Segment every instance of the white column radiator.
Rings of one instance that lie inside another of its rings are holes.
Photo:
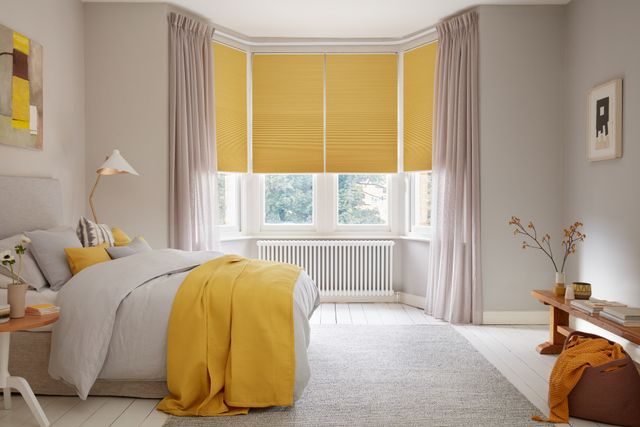
[[[258,248],[258,255],[260,259],[289,263],[302,267],[316,283],[323,297],[378,297],[394,295],[392,284],[393,278],[393,241],[341,240],[259,240],[257,244]]]

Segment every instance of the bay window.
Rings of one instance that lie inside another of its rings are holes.
[[[337,174],[337,226],[386,226],[389,222],[389,180],[387,175],[383,174]]]
[[[413,172],[411,176],[411,232],[418,234],[427,234],[431,231],[432,219],[432,171]]]
[[[315,177],[311,174],[267,174],[262,176],[262,224],[264,229],[270,226],[290,226],[304,228],[311,228],[315,223],[314,215],[315,195]]]

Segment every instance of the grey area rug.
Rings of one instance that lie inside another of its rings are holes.
[[[542,415],[528,400],[458,333],[450,326],[395,326],[351,325],[323,326],[313,325],[309,352],[312,374],[312,378],[302,398],[291,408],[252,409],[248,415],[229,417],[170,417],[165,427],[201,426],[404,426],[541,426],[530,419],[531,415]]]

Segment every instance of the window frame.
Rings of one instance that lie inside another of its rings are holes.
[[[386,173],[334,173],[331,178],[332,180],[331,191],[332,227],[335,233],[344,232],[357,232],[365,234],[368,232],[375,232],[388,233],[392,231],[393,216],[391,203],[392,197],[392,174]],[[387,220],[386,224],[339,224],[339,214],[338,210],[339,204],[338,197],[339,199],[339,175],[384,175],[386,180],[387,190]]]
[[[433,225],[425,226],[417,224],[417,211],[418,205],[417,201],[418,193],[418,174],[425,172],[431,172],[432,188],[433,190],[433,175],[432,171],[418,171],[414,172],[410,172],[409,187],[410,194],[409,199],[409,230],[411,235],[423,237],[431,237],[433,233]],[[431,222],[433,218],[433,209],[431,212]]]
[[[234,182],[236,188],[234,200],[232,204],[234,210],[233,217],[235,220],[233,224],[222,224],[219,220],[218,223],[219,231],[222,236],[226,236],[237,235],[241,233],[243,229],[243,196],[244,192],[243,183],[243,179],[244,173],[226,172],[219,171],[217,174],[216,180],[220,179],[220,175],[223,174],[231,176]],[[219,194],[216,200],[216,209],[219,210]],[[216,181],[216,194],[218,189]]]
[[[316,232],[318,228],[318,183],[317,174],[309,173],[301,173],[299,174],[257,174],[259,177],[259,184],[258,188],[259,194],[259,208],[258,213],[259,217],[259,228],[261,232],[271,232],[275,231],[288,232],[302,231],[311,232]],[[265,181],[267,175],[310,175],[312,179],[313,192],[312,197],[312,224],[270,224],[266,223],[266,214],[265,210],[266,204],[266,188]]]

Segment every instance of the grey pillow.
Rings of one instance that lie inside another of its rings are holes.
[[[30,249],[37,263],[48,282],[52,290],[56,291],[60,289],[72,276],[64,249],[67,248],[80,248],[82,246],[74,230],[70,227],[62,228],[63,227],[46,230],[39,230],[25,233],[31,240]]]
[[[21,275],[22,279],[31,287],[36,290],[40,290],[47,286],[47,281],[38,266],[31,252],[30,245],[27,247],[27,251],[23,256],[23,265]],[[6,250],[10,250],[15,254],[14,247],[20,243],[21,235],[16,235],[5,239],[0,240],[0,252]],[[10,270],[4,266],[0,265],[0,274],[10,277]],[[14,268],[17,269],[17,262]]]
[[[136,253],[145,252],[151,251],[152,249],[149,245],[144,239],[140,237],[136,237],[127,246],[111,247],[106,248],[107,251],[112,259],[116,259],[126,257],[132,255]]]

